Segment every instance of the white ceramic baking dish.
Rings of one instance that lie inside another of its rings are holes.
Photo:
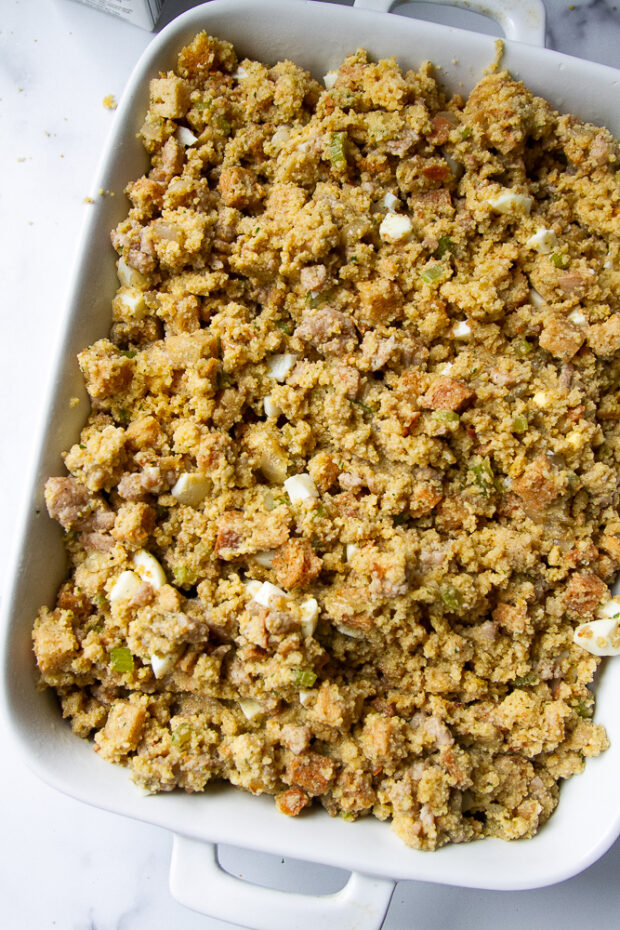
[[[177,793],[144,798],[130,782],[126,771],[99,760],[90,743],[77,739],[61,719],[52,693],[37,691],[30,635],[32,621],[41,603],[51,604],[66,568],[60,530],[45,514],[42,490],[47,475],[62,474],[61,451],[75,441],[88,409],[75,356],[80,349],[108,332],[111,299],[116,287],[115,264],[107,233],[127,210],[122,191],[126,183],[144,170],[146,158],[135,136],[147,105],[148,77],[172,65],[177,51],[201,28],[232,41],[242,54],[272,62],[287,56],[320,76],[338,64],[346,53],[364,45],[374,57],[396,55],[403,66],[418,66],[423,59],[433,59],[446,86],[467,93],[495,54],[493,38],[388,14],[390,0],[358,0],[355,8],[296,0],[214,0],[174,20],[150,45],[135,69],[122,100],[95,185],[118,195],[99,199],[84,229],[70,290],[37,460],[33,469],[11,576],[14,584],[5,605],[2,628],[3,706],[7,723],[31,768],[51,785],[85,802],[171,829],[175,835],[171,875],[171,890],[180,901],[207,914],[262,930],[300,930],[321,923],[323,930],[376,930],[381,924],[396,880],[413,879],[488,889],[527,889],[557,882],[578,873],[602,855],[620,834],[620,714],[620,659],[610,663],[599,679],[596,718],[607,726],[612,748],[564,786],[558,811],[534,839],[510,844],[493,840],[426,853],[410,850],[385,826],[371,818],[352,825],[320,811],[292,820],[278,814],[270,798],[255,798],[232,788],[215,788],[198,797]],[[620,72],[536,47],[544,44],[544,10],[539,0],[516,6],[505,0],[456,3],[493,15],[508,35],[504,65],[558,108],[606,125],[620,136]],[[314,898],[251,886],[224,873],[217,863],[215,843],[225,843],[337,866],[353,871],[348,883],[338,894]],[[68,402],[76,395],[84,400],[76,408]]]

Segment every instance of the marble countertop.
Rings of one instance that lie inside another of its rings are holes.
[[[82,202],[89,193],[98,156],[114,115],[101,104],[107,94],[120,95],[132,67],[151,37],[148,33],[69,0],[4,0],[0,20],[0,112],[2,116],[0,215],[5,231],[1,250],[3,338],[0,342],[0,434],[5,437],[0,456],[4,532],[0,535],[0,592],[6,583],[6,566],[24,486],[25,464],[31,456],[51,362],[48,347],[53,344],[79,228],[89,207]],[[3,839],[0,866],[3,924],[9,930],[149,930],[172,927],[176,930],[222,930],[229,925],[184,909],[168,893],[171,835],[165,831],[88,807],[50,790],[27,770],[4,733],[0,735],[4,752],[0,772],[0,807]],[[384,930],[482,930],[497,926],[499,913],[503,930],[545,925],[546,930],[571,930],[595,923],[597,930],[617,928],[620,902],[620,841],[602,859],[579,877],[552,888],[516,893],[484,892],[408,882],[397,885]],[[606,0],[547,0],[548,20],[547,43],[552,48],[614,66],[620,66],[620,1]],[[226,869],[255,881],[319,893],[341,887],[342,872],[224,847],[220,854]],[[187,0],[168,0],[162,16],[164,22],[193,4]]]

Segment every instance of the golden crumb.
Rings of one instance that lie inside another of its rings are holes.
[[[80,402],[80,398],[76,396],[74,396],[70,398],[69,405],[71,408],[78,406]]]
[[[104,97],[102,102],[104,107],[109,110],[115,110],[117,107],[117,103],[114,94],[109,94]]]

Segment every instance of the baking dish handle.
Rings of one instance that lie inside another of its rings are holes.
[[[216,845],[174,834],[170,874],[170,889],[173,896],[182,904],[205,915],[258,930],[380,930],[394,889],[394,882],[353,872],[345,886],[338,893],[319,896],[285,892],[251,884],[224,871],[218,862]]]
[[[517,0],[425,0],[431,3],[458,7],[470,10],[492,18],[501,26],[507,39],[542,47],[545,45],[546,11],[542,0],[526,0],[522,3]],[[395,5],[396,0],[354,0],[355,7],[387,12]],[[416,0],[403,0],[403,2],[416,2]]]

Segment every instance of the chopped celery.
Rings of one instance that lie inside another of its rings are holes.
[[[436,264],[421,271],[421,277],[425,283],[432,284],[442,278],[445,272],[444,266],[440,264]]]
[[[449,235],[445,235],[440,237],[438,246],[433,256],[439,259],[444,257],[444,255],[452,250],[453,246],[452,240]]]
[[[195,584],[197,580],[196,572],[191,569],[188,566],[182,565],[173,568],[173,572],[176,584],[182,587],[185,586],[191,586]]]
[[[113,671],[121,673],[125,673],[132,672],[134,668],[134,659],[129,647],[112,647],[109,652],[110,665]]]
[[[459,424],[460,420],[459,414],[457,412],[450,410],[437,410],[433,411],[433,415],[436,420],[447,425],[453,425],[455,426]]]
[[[463,606],[463,597],[460,591],[453,585],[449,584],[441,585],[440,592],[441,598],[445,606],[452,611],[460,611]]]
[[[565,269],[569,267],[571,263],[570,257],[563,253],[559,253],[555,252],[550,255],[550,260],[553,265],[559,269]]]
[[[593,717],[594,709],[593,705],[589,703],[582,699],[579,699],[574,707],[574,709],[580,717],[585,719],[589,719]]]
[[[529,426],[527,418],[525,415],[520,414],[515,416],[512,423],[512,432],[519,434],[526,432]]]
[[[185,748],[190,742],[193,730],[192,726],[188,723],[181,723],[172,731],[171,740],[179,749]]]
[[[347,132],[332,132],[328,146],[328,156],[334,167],[343,167],[347,162],[345,150],[345,146],[347,138]]]
[[[512,345],[515,351],[518,356],[523,357],[530,353],[533,349],[533,345],[524,337],[518,337],[512,341]]]
[[[297,668],[292,670],[292,679],[295,686],[304,689],[313,687],[316,681],[317,677],[316,673],[309,669],[301,669]]]
[[[483,458],[478,462],[469,466],[474,476],[476,485],[486,497],[495,489],[495,477],[490,462],[488,458]]]

